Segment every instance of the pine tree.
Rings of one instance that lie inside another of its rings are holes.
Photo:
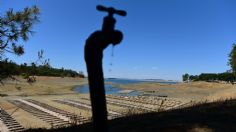
[[[11,75],[11,71],[7,70],[10,69],[4,66],[5,63],[3,63],[6,58],[4,55],[6,52],[14,54],[19,56],[23,54],[24,54],[24,48],[22,44],[19,43],[21,42],[25,42],[29,39],[29,35],[33,33],[32,28],[35,23],[39,21],[39,17],[38,17],[40,13],[39,8],[35,6],[34,6],[30,8],[24,8],[24,10],[15,12],[11,9],[8,11],[2,16],[0,16],[0,62],[2,62],[0,66],[2,72],[0,72],[0,83],[2,79],[12,76]],[[8,69],[3,69],[4,67]],[[5,72],[9,71],[9,73]]]

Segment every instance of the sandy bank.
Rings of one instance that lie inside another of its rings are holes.
[[[74,93],[72,89],[73,89],[73,87],[80,85],[87,84],[87,79],[79,78],[75,78],[67,77],[63,78],[59,77],[38,77],[40,76],[36,77],[36,82],[31,84],[27,83],[26,80],[20,77],[16,77],[18,81],[6,80],[4,81],[4,85],[0,85],[0,93],[3,94],[11,95],[28,96],[44,94],[57,94]]]
[[[152,93],[152,95],[164,95],[170,97],[179,98],[183,98],[195,100],[215,100],[219,99],[232,98],[236,97],[236,86],[235,86],[231,84],[217,83],[208,82],[199,82],[182,83],[174,84],[162,84],[154,82],[141,83],[137,84],[119,85],[115,86],[124,89],[135,90],[142,91],[146,93]]]

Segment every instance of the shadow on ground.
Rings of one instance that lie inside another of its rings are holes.
[[[132,115],[125,117],[114,119],[109,121],[109,130],[112,132],[143,132],[164,131],[173,132],[196,131],[205,131],[209,132],[214,131],[236,131],[236,100],[226,100],[224,101],[219,101],[212,103],[199,104],[186,108],[168,111],[163,112],[151,113],[142,114],[136,115]],[[41,131],[50,132],[71,132],[75,131],[84,132],[88,132],[92,131],[91,124],[89,123],[78,126],[76,126],[65,128],[61,128],[48,130],[42,129],[33,129],[27,131],[34,132],[43,132]]]

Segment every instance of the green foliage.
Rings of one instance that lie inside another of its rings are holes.
[[[10,77],[8,78],[14,78],[10,75],[19,75],[19,67],[17,67],[17,66],[14,62],[10,61],[7,60],[9,59],[4,59],[6,60],[0,61],[0,82],[2,78],[6,78]]]
[[[236,79],[236,44],[233,44],[232,49],[229,55],[228,65],[231,66],[231,69],[226,72],[222,73],[203,73],[199,75],[190,75],[189,78],[190,81],[222,81],[231,82],[231,83],[235,81]],[[183,77],[183,81],[185,81],[188,75],[189,74],[184,74]]]
[[[84,77],[84,75],[75,71],[68,69],[60,69],[49,67],[46,65],[40,65],[38,66],[34,63],[30,63],[32,64],[28,66],[26,63],[19,65],[11,61],[8,61],[6,58],[4,61],[0,61],[0,75],[5,77],[3,78],[5,78],[9,77],[13,75],[21,75],[24,77],[22,78],[29,79],[31,75],[32,76],[50,76],[61,77],[63,74],[63,77]]]
[[[190,81],[211,81],[209,82],[214,81],[222,81],[231,82],[235,81],[235,77],[234,77],[233,73],[227,72],[223,72],[225,73],[203,73],[199,75],[190,75],[189,78]]]
[[[203,73],[199,75],[199,80],[209,81],[218,80],[218,74],[212,73]]]
[[[187,74],[182,75],[183,82],[184,81],[188,81],[189,77],[189,74],[185,73]]]
[[[197,75],[190,75],[189,78],[190,81],[198,81],[199,80],[199,76]]]
[[[235,75],[234,77],[233,73],[229,73],[225,72],[227,73],[222,73],[218,74],[218,80],[227,81],[227,82],[231,82],[235,81]]]
[[[5,15],[0,16],[0,82],[2,79],[9,78],[9,77],[13,79],[15,78],[11,75],[18,75],[20,70],[17,68],[21,68],[16,65],[16,64],[12,62],[8,62],[8,59],[4,60],[4,53],[7,52],[20,56],[20,55],[24,54],[24,49],[23,45],[18,42],[21,41],[27,41],[29,38],[29,34],[33,33],[31,29],[34,24],[34,23],[38,22],[39,9],[35,6],[31,7],[33,8],[26,8],[22,11],[14,12],[12,8],[4,14]]]
[[[232,49],[229,55],[228,65],[231,66],[232,71],[233,73],[235,77],[236,75],[236,44],[233,44]]]
[[[38,8],[35,6],[31,7],[33,8],[26,8],[22,11],[14,12],[13,9],[8,10],[5,15],[1,16],[0,17],[0,60],[4,59],[2,57],[4,53],[5,52],[9,52],[17,55],[21,55],[25,52],[24,51],[23,45],[22,45],[18,43],[20,39],[24,41],[27,41],[29,38],[29,34],[32,34],[33,32],[31,30],[34,23],[39,21],[38,18],[39,13],[39,8]]]

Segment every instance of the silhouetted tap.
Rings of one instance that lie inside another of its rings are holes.
[[[103,11],[108,13],[108,16],[104,17],[102,29],[102,31],[107,32],[111,32],[115,30],[115,26],[116,20],[113,16],[115,14],[122,16],[126,16],[127,15],[126,11],[121,10],[117,10],[112,7],[109,7],[109,8],[99,5],[97,7],[98,12],[99,11]]]
[[[106,100],[104,84],[103,70],[102,65],[103,51],[109,44],[113,44],[114,45],[118,44],[122,41],[123,37],[123,35],[121,31],[115,30],[115,25],[116,21],[113,15],[116,14],[124,16],[126,15],[126,12],[124,11],[117,10],[113,8],[107,8],[100,5],[98,7],[97,5],[97,10],[102,11],[108,12],[108,16],[104,17],[104,21],[103,23],[102,30],[98,31],[96,31],[90,35],[86,41],[85,48],[85,59],[87,68],[89,85],[91,102],[92,108],[93,121],[94,131],[99,132],[106,132],[108,131],[107,124],[107,113]]]

